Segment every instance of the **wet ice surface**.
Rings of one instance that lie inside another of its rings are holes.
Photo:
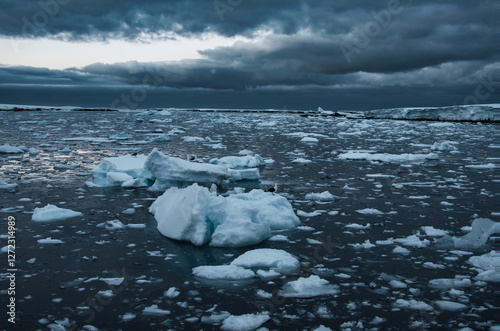
[[[491,267],[492,239],[484,247],[471,251],[437,247],[434,240],[445,234],[462,237],[475,218],[494,218],[494,169],[490,166],[495,149],[494,126],[468,123],[448,123],[436,126],[430,122],[375,120],[350,120],[342,118],[306,118],[290,114],[265,114],[173,112],[170,116],[138,116],[134,113],[2,112],[1,143],[20,148],[16,153],[0,154],[1,178],[8,185],[0,190],[0,212],[6,229],[6,216],[15,216],[17,221],[17,327],[24,329],[58,328],[77,329],[90,325],[103,329],[229,329],[234,325],[280,329],[314,329],[322,325],[335,329],[377,328],[382,329],[457,329],[468,327],[478,330],[493,326],[494,285],[492,275],[479,277]],[[248,150],[276,161],[261,168],[261,182],[237,182],[218,187],[222,194],[236,187],[267,189],[278,183],[278,192],[290,201],[301,221],[297,228],[274,233],[272,239],[250,247],[234,248],[199,247],[163,237],[156,229],[156,220],[148,211],[150,204],[162,193],[139,189],[87,187],[84,182],[92,180],[91,171],[103,158],[135,153],[147,155],[155,147],[167,155],[206,162]],[[227,265],[245,252],[261,248],[280,249],[297,257],[301,267],[289,274],[276,274],[238,280],[215,280],[196,277],[192,271],[195,267]],[[339,155],[352,152],[393,155],[437,153],[437,158],[388,162],[342,159]],[[32,212],[49,204],[84,214],[79,217],[43,223],[32,221]],[[327,281],[321,286],[300,285],[315,297],[282,296],[294,283],[286,283],[314,276]],[[434,143],[446,142],[457,148],[430,149]],[[4,290],[8,284],[3,273],[0,284]],[[321,296],[322,286],[329,286]]]

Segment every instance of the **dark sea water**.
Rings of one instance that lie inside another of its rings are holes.
[[[492,240],[476,250],[470,251],[438,246],[420,227],[427,226],[448,231],[451,236],[462,236],[475,217],[494,218],[494,168],[477,169],[465,166],[494,163],[494,125],[488,124],[348,119],[332,117],[302,117],[297,114],[205,113],[178,111],[169,116],[114,112],[1,112],[0,143],[38,149],[38,154],[0,154],[0,176],[6,183],[18,183],[18,188],[0,191],[2,247],[7,245],[7,217],[16,218],[16,326],[8,322],[6,313],[0,320],[1,329],[37,330],[74,330],[81,329],[120,330],[170,329],[177,330],[218,330],[222,324],[206,317],[266,313],[272,318],[260,327],[271,330],[313,330],[321,325],[337,330],[463,329],[487,330],[494,326],[495,283],[475,279],[479,271],[468,263],[469,258],[487,253],[494,249]],[[273,187],[274,182],[299,214],[302,227],[278,233],[287,237],[288,241],[265,241],[256,246],[239,248],[197,247],[163,237],[156,229],[156,220],[147,210],[159,193],[141,189],[105,188],[88,187],[84,182],[92,180],[91,170],[105,157],[137,153],[146,155],[155,147],[168,155],[185,159],[195,154],[199,162],[231,155],[247,149],[276,162],[261,169],[261,182],[229,183],[219,189],[221,194],[237,185],[246,189]],[[301,266],[295,273],[268,281],[257,278],[244,282],[216,282],[195,278],[190,271],[197,266],[226,264],[245,252],[257,248],[274,248],[287,251],[299,259]],[[338,286],[339,294],[302,298],[283,298],[278,293],[284,283],[315,274]],[[391,163],[339,159],[338,155],[353,150],[397,154],[437,154],[438,158],[424,161]],[[84,213],[82,217],[47,223],[38,223],[31,220],[33,209],[50,204]],[[2,252],[0,288],[3,307],[8,303],[7,254]],[[415,236],[426,243],[421,247],[405,246],[401,243],[377,244],[376,242]],[[328,191],[341,199],[324,203],[307,200],[305,194]],[[145,228],[106,229],[101,223],[117,219],[124,224],[145,224]],[[456,151],[430,151],[434,142],[453,141]],[[466,307],[457,311],[444,310],[435,301],[461,302]],[[433,309],[422,310],[414,305],[398,308],[397,299],[426,303]],[[432,287],[429,281],[443,278],[457,280],[455,286]],[[170,312],[159,316],[143,314],[144,309],[153,305]],[[100,278],[124,277],[121,285],[109,285]],[[39,244],[38,239],[49,238],[63,240],[63,244]],[[211,137],[203,142],[185,142],[182,137]],[[180,294],[175,297],[164,296],[164,292],[173,286]],[[151,139],[166,133],[171,141],[156,142]],[[375,208],[380,214],[361,214],[358,210]],[[352,246],[367,241],[376,246],[369,248]],[[371,226],[363,229],[345,227],[352,223]],[[316,143],[301,142],[305,136],[318,138]],[[397,246],[407,248],[407,254],[392,252]],[[291,163],[298,158],[311,160],[309,164]],[[268,292],[266,299],[258,295],[259,289]],[[134,214],[122,213],[129,208],[136,209]],[[431,269],[427,261],[440,267]]]

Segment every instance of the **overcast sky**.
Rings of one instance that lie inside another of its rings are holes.
[[[314,109],[369,109],[410,106],[442,106],[469,103],[499,103],[500,99],[496,82],[500,71],[496,17],[498,5],[492,0],[216,0],[0,0],[0,103],[130,108],[164,107]]]

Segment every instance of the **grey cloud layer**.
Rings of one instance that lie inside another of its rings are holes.
[[[409,0],[357,0],[353,1],[297,0],[266,1],[262,0],[227,0],[205,1],[175,0],[122,0],[52,0],[30,1],[0,0],[3,10],[0,14],[0,35],[12,37],[26,36],[86,40],[117,38],[125,39],[174,37],[178,35],[191,36],[210,31],[225,36],[245,35],[252,41],[201,51],[203,59],[172,62],[146,63],[133,62],[108,64],[95,63],[81,68],[58,70],[23,67],[0,67],[0,84],[58,84],[71,86],[120,85],[160,87],[184,90],[243,91],[316,88],[323,93],[331,93],[332,89],[348,89],[355,95],[357,90],[369,96],[374,89],[380,89],[382,95],[388,95],[400,88],[426,89],[438,99],[440,90],[456,95],[473,88],[480,79],[486,79],[499,69],[498,56],[495,50],[495,5],[493,0],[472,1],[468,0],[413,1]],[[274,32],[262,35],[262,31]]]

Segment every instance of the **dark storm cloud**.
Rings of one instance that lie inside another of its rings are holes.
[[[392,104],[395,99],[406,101],[410,100],[403,90],[408,89],[441,105],[445,95],[459,104],[461,94],[471,93],[478,84],[487,84],[491,96],[492,73],[499,70],[498,56],[495,50],[495,13],[493,0],[474,1],[466,0],[417,1],[405,0],[310,1],[298,0],[266,1],[262,0],[168,1],[161,0],[137,1],[52,0],[30,1],[0,0],[3,8],[9,8],[0,13],[0,35],[13,37],[26,36],[84,40],[109,39],[152,40],[180,36],[195,36],[205,32],[211,32],[226,36],[245,35],[250,41],[200,51],[203,59],[152,63],[133,62],[108,64],[95,63],[84,67],[63,70],[23,67],[0,67],[0,84],[59,85],[78,87],[101,85],[148,89],[151,102],[154,89],[192,93],[208,100],[219,100],[208,95],[210,91],[224,100],[246,100],[242,94],[274,93],[272,97],[299,92],[303,98],[314,95],[320,101],[342,92],[342,97],[379,97],[381,106]]]
[[[0,35],[18,36],[24,33],[40,36],[55,36],[59,34],[78,39],[116,37],[133,39],[142,33],[152,34],[170,32],[187,35],[210,31],[229,36],[241,34],[251,34],[257,29],[264,27],[272,27],[275,31],[286,34],[292,34],[302,28],[310,27],[315,31],[329,34],[348,33],[354,25],[372,20],[371,12],[377,12],[388,7],[397,5],[405,11],[404,17],[414,13],[421,17],[419,22],[409,21],[401,34],[415,34],[424,36],[437,26],[450,23],[454,25],[473,24],[494,24],[494,0],[473,1],[467,0],[447,0],[443,1],[423,0],[419,1],[403,0],[347,0],[335,1],[313,0],[282,0],[278,1],[260,0],[211,0],[207,1],[191,0],[64,0],[1,0],[0,25]]]

